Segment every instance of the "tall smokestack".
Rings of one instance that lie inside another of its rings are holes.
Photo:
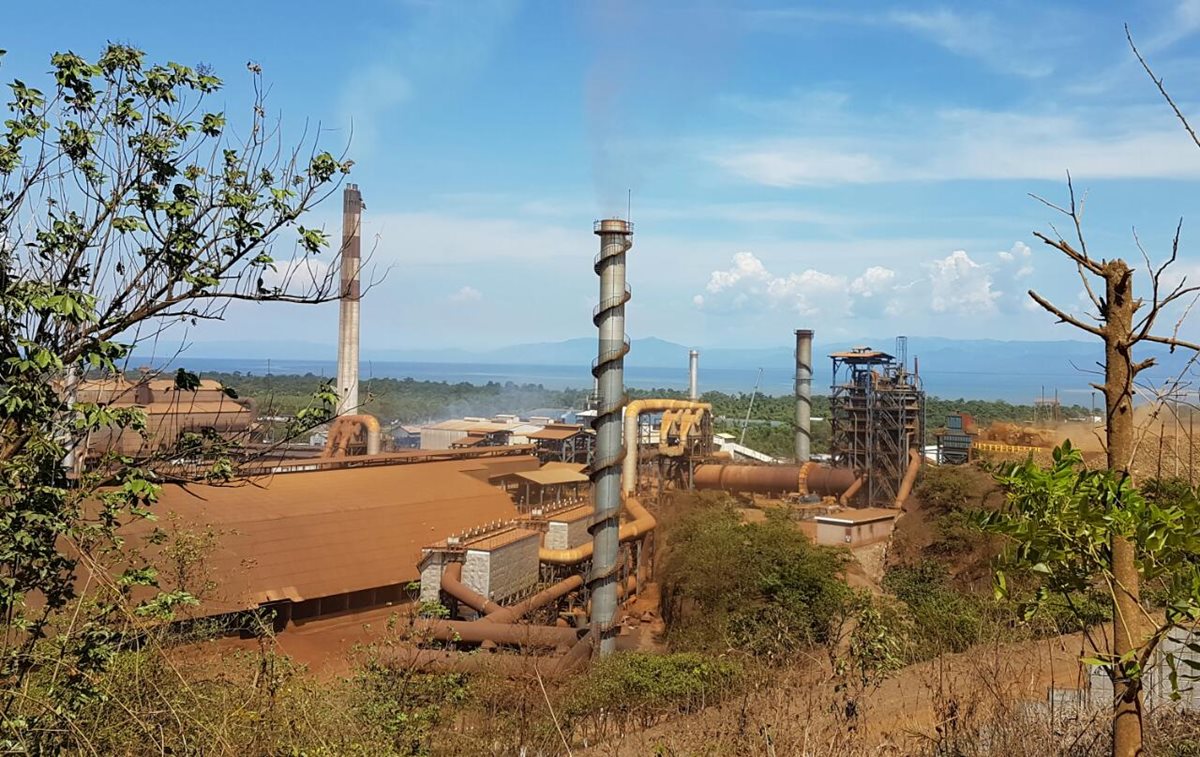
[[[618,219],[605,219],[595,223],[593,232],[600,237],[600,251],[594,267],[600,279],[599,301],[593,320],[599,331],[598,356],[592,372],[598,381],[599,403],[593,427],[596,431],[597,443],[592,475],[596,524],[592,527],[593,539],[592,571],[589,581],[592,596],[591,627],[601,657],[615,652],[616,630],[614,624],[617,607],[617,560],[619,552],[619,515],[621,507],[621,481],[623,410],[624,404],[623,359],[630,349],[625,337],[625,304],[631,296],[626,286],[626,253],[632,244],[632,223]]]
[[[699,399],[698,386],[698,362],[699,352],[696,350],[691,350],[689,354],[689,399],[695,401]]]
[[[360,307],[361,231],[361,213],[364,207],[357,184],[347,184],[344,189],[341,260],[337,390],[341,398],[337,408],[337,415],[352,414],[358,412]]]
[[[813,330],[796,330],[795,379],[796,410],[795,415],[795,456],[798,463],[809,462],[811,454],[811,397],[812,375],[812,348]]]

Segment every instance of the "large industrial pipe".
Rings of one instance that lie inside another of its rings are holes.
[[[913,487],[920,468],[923,461],[921,452],[913,447],[909,454],[909,464],[900,485],[895,502],[895,507],[902,508],[911,493]]]
[[[443,571],[440,583],[441,589],[454,598],[477,612],[485,614],[497,612],[505,608],[480,594],[461,582],[462,568],[462,562],[453,562],[446,566]]]
[[[593,268],[600,278],[599,301],[592,320],[598,329],[598,356],[593,368],[599,391],[597,415],[592,424],[596,432],[596,451],[593,463],[594,505],[597,522],[592,526],[593,542],[592,570],[589,582],[593,599],[590,628],[599,635],[598,649],[602,657],[615,651],[615,633],[612,627],[616,612],[616,573],[619,550],[619,514],[621,506],[621,414],[624,403],[623,361],[630,348],[625,336],[625,303],[631,298],[626,283],[626,253],[632,245],[632,224],[622,219],[604,219],[594,224],[594,233],[600,237],[600,250]]]
[[[795,373],[795,394],[796,398],[795,419],[795,455],[797,463],[802,464],[810,461],[811,445],[811,420],[812,348],[813,330],[796,330]]]
[[[852,487],[856,479],[853,469],[835,468],[809,462],[803,465],[791,465],[769,466],[704,464],[695,468],[694,485],[696,489],[713,489],[736,492],[768,494],[773,493],[795,493],[837,497]]]
[[[841,494],[838,498],[840,504],[845,505],[849,503],[866,482],[866,474],[858,477],[850,487]]]
[[[359,385],[359,365],[361,237],[361,213],[364,206],[357,184],[346,184],[343,195],[343,230],[341,254],[338,371],[337,388],[340,398],[337,408],[338,415],[355,412],[359,405],[358,391]]]
[[[565,675],[573,672],[584,665],[590,656],[594,648],[595,638],[590,630],[561,658],[554,671],[556,675]]]
[[[378,455],[381,450],[381,430],[379,422],[374,416],[368,414],[340,415],[331,424],[328,432],[324,456],[332,458],[345,455],[357,428],[362,428],[366,438],[366,455]]]
[[[481,620],[490,623],[513,623],[530,613],[548,605],[582,587],[584,582],[581,575],[573,575],[556,583],[536,594],[516,604],[493,611],[489,611]]]
[[[632,520],[620,526],[618,530],[618,540],[622,543],[641,538],[655,528],[656,520],[650,512],[643,507],[637,497],[625,496],[624,501],[625,510]],[[539,549],[539,560],[546,564],[567,566],[576,565],[591,558],[594,550],[594,542],[584,544],[577,548],[557,550],[544,548]]]
[[[699,399],[698,384],[698,361],[699,353],[696,349],[689,352],[689,399],[695,401]]]
[[[630,402],[625,409],[624,422],[624,463],[621,475],[623,492],[628,496],[635,491],[637,480],[638,448],[638,425],[640,415],[644,413],[674,410],[691,410],[711,412],[711,404],[683,400],[655,399],[645,399]]]

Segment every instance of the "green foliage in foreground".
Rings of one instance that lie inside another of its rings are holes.
[[[909,660],[927,659],[946,652],[961,652],[984,639],[993,619],[988,615],[992,605],[987,600],[951,586],[943,565],[933,561],[925,561],[913,566],[892,568],[884,577],[883,587],[905,605],[910,623],[907,629]]]
[[[1103,651],[1088,661],[1106,670],[1115,679],[1138,681],[1163,637],[1173,628],[1191,626],[1200,620],[1200,502],[1193,490],[1159,483],[1142,492],[1116,471],[1086,469],[1080,452],[1067,442],[1054,450],[1052,466],[1044,469],[1032,461],[1004,466],[997,475],[1009,497],[1005,508],[982,518],[983,528],[1008,538],[1009,546],[996,576],[996,596],[1003,598],[1012,595],[1010,576],[1035,578],[1040,586],[1032,599],[1022,604],[1022,618],[1033,618],[1056,598],[1084,623],[1083,610],[1075,607],[1074,597],[1100,590],[1111,601],[1120,588],[1112,570],[1112,542],[1115,537],[1127,538],[1134,546],[1142,586],[1161,603],[1160,609],[1146,606],[1142,621],[1147,626],[1144,639],[1122,658]]]
[[[570,720],[584,720],[600,714],[644,727],[672,714],[697,710],[718,702],[736,690],[743,677],[743,668],[732,660],[699,653],[660,654],[629,652],[620,653],[596,662],[586,674],[571,682],[567,691],[563,714]]]
[[[684,518],[669,531],[670,550],[659,570],[664,614],[671,640],[682,648],[733,649],[768,659],[781,659],[831,639],[854,603],[854,595],[842,578],[850,557],[842,550],[816,546],[792,524],[780,510],[762,524],[743,524],[735,510],[719,505],[697,510]]]
[[[220,317],[229,300],[314,302],[329,294],[278,285],[273,249],[284,237],[296,244],[294,263],[316,255],[328,244],[324,233],[299,222],[351,166],[318,148],[284,151],[258,97],[238,136],[224,134],[226,114],[211,110],[222,82],[207,68],[149,61],[141,50],[114,42],[90,60],[70,51],[52,54],[44,91],[20,80],[9,83],[0,132],[0,560],[4,567],[0,585],[0,751],[52,754],[70,740],[88,752],[87,736],[76,723],[105,695],[99,685],[124,644],[196,601],[185,590],[159,591],[158,575],[116,532],[122,523],[151,517],[160,486],[151,461],[134,461],[111,452],[77,475],[68,476],[66,462],[86,439],[126,431],[145,434],[146,419],[141,410],[77,401],[69,389],[79,376],[112,377],[141,340],[160,340],[172,324]],[[193,432],[161,458],[216,462],[197,477],[227,479],[231,471],[214,436]],[[175,387],[183,393],[196,389],[195,376],[180,370]]]

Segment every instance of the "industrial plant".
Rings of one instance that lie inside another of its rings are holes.
[[[386,607],[443,606],[446,616],[417,620],[422,638],[437,646],[558,650],[563,671],[617,648],[623,632],[622,606],[642,593],[654,574],[656,518],[651,511],[672,490],[714,490],[781,501],[812,526],[818,543],[856,546],[886,538],[923,462],[924,397],[915,359],[910,371],[902,339],[896,356],[866,347],[832,355],[832,453],[820,462],[811,453],[813,330],[795,330],[795,458],[782,463],[714,433],[712,407],[701,400],[700,352],[688,355],[688,398],[626,399],[624,363],[630,349],[625,315],[634,227],[628,219],[600,219],[592,228],[600,246],[592,264],[600,289],[592,320],[598,336],[593,407],[586,411],[451,419],[413,428],[413,448],[395,448],[359,396],[360,227],[364,201],[356,184],[344,187],[336,414],[317,446],[290,445],[245,465],[251,483],[165,484],[158,507],[179,523],[214,529],[222,538],[207,565],[216,584],[193,614],[228,618],[266,611],[279,632],[319,619]],[[94,461],[104,448],[132,456],[169,447],[187,432],[233,437],[258,424],[253,403],[228,397],[213,381],[187,391],[162,378],[112,382],[82,382],[76,391],[112,405],[141,407],[150,419],[146,433],[89,440],[80,458]],[[125,528],[130,538],[150,531],[154,524],[143,522]],[[440,660],[445,650],[428,650]]]

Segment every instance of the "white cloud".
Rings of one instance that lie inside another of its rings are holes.
[[[717,309],[739,309],[752,308],[788,310],[805,316],[814,315],[842,316],[849,315],[857,301],[884,295],[895,272],[879,267],[872,267],[853,280],[843,275],[810,269],[780,277],[771,273],[757,256],[749,252],[739,252],[734,255],[731,268],[713,271],[706,286],[708,297],[697,295],[692,299],[695,306]]]
[[[871,319],[925,314],[992,315],[1002,310],[1012,312],[1025,297],[1019,280],[1032,275],[1032,252],[1026,244],[1017,241],[1010,250],[974,257],[964,250],[957,250],[944,257],[915,265],[908,277],[889,267],[875,265],[855,274],[810,269],[781,275],[772,272],[754,253],[740,252],[733,256],[731,267],[710,272],[705,294],[692,297],[695,307],[714,311],[759,309],[793,312],[807,316]]]
[[[482,301],[483,297],[482,293],[473,287],[465,285],[449,297],[449,301],[453,303],[469,303]]]
[[[1033,275],[1032,252],[1025,243],[1017,241],[1010,250],[996,253],[996,262],[978,262],[963,250],[954,251],[946,257],[929,263],[930,305],[934,312],[966,315],[980,313],[988,314],[997,312],[1003,302],[1006,309],[1019,303],[1023,304],[1028,299],[1018,281]]]
[[[864,118],[832,135],[801,139],[762,139],[710,147],[706,159],[733,175],[757,184],[774,187],[975,179],[1026,180],[1062,180],[1067,170],[1081,179],[1200,178],[1200,154],[1183,131],[1154,108],[1090,109],[1050,116],[970,109],[944,109],[931,113],[902,110],[886,114],[887,130],[878,127],[879,119]]]
[[[1054,70],[1047,57],[1032,54],[1038,48],[1030,46],[1030,35],[1024,30],[1004,29],[997,19],[983,14],[964,14],[943,8],[933,11],[922,12],[908,11],[895,11],[886,16],[889,22],[923,37],[960,56],[977,59],[994,69],[1032,78],[1046,76]]]
[[[409,2],[402,27],[372,29],[372,38],[365,39],[361,48],[362,60],[369,61],[351,71],[338,102],[340,114],[353,129],[353,153],[360,159],[376,148],[388,115],[426,90],[447,88],[453,79],[482,65],[502,38],[517,6],[510,0],[481,0],[473,3]]]
[[[330,286],[337,287],[336,282],[332,279],[329,264],[319,259],[308,256],[283,261],[279,261],[262,273],[263,285],[269,288],[279,287],[287,292],[294,293],[317,290]]]
[[[872,266],[850,284],[849,291],[853,294],[865,297],[873,297],[889,291],[893,288],[896,275],[896,271],[880,266]]]
[[[768,281],[770,277],[763,264],[752,252],[739,252],[733,256],[733,265],[730,269],[722,271],[714,271],[706,287],[707,291],[714,294],[732,288],[742,281],[761,282]]]
[[[931,291],[931,307],[934,312],[965,314],[994,311],[1000,293],[994,290],[990,273],[986,267],[972,260],[965,250],[953,251],[948,257],[929,263]]]
[[[1071,48],[1072,30],[1085,25],[1090,20],[1081,14],[1054,8],[1029,9],[1019,14],[994,15],[982,13],[966,13],[945,8],[925,11],[901,10],[884,13],[865,13],[860,10],[797,9],[750,10],[747,15],[751,24],[762,29],[819,34],[823,26],[873,27],[886,31],[900,30],[924,39],[958,56],[975,60],[996,71],[1029,78],[1043,77],[1055,71],[1053,61]],[[1055,35],[1029,34],[1029,28],[1055,28]]]
[[[731,173],[767,186],[782,187],[839,183],[867,183],[885,180],[889,173],[878,159],[862,151],[848,151],[840,149],[835,145],[803,140],[776,140],[745,147],[713,158],[714,162]]]

